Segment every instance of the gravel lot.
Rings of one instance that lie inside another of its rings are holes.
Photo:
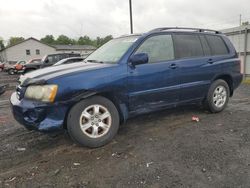
[[[12,91],[7,91],[0,99],[0,138],[1,142],[0,149],[0,187],[120,187],[149,187],[154,188],[167,187],[171,188],[178,187],[249,187],[250,183],[250,85],[243,84],[238,89],[224,112],[217,114],[211,114],[196,106],[178,108],[141,116],[131,119],[121,127],[118,134],[110,144],[98,149],[91,149],[80,147],[72,142],[66,133],[50,135],[27,131],[14,120],[10,111],[9,105],[4,105],[4,100],[8,99]],[[0,81],[6,83],[10,76],[0,72]],[[193,115],[200,117],[200,122],[190,121]]]

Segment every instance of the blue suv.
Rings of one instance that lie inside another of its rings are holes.
[[[239,86],[242,80],[242,75],[240,71],[240,61],[232,44],[226,36],[217,31],[192,28],[158,28],[143,34],[122,36],[110,41],[95,51],[82,62],[45,68],[20,76],[20,84],[10,98],[15,119],[27,128],[42,131],[67,130],[72,139],[82,145],[89,147],[99,147],[109,142],[116,134],[120,124],[129,118],[136,115],[173,107],[180,105],[197,103],[202,104],[213,113],[221,112],[226,106],[235,89]]]

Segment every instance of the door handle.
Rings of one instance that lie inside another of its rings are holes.
[[[206,61],[210,64],[213,64],[214,62],[214,60],[212,59],[208,59],[208,61]]]
[[[169,67],[169,68],[174,69],[176,69],[178,66],[174,63],[172,63]]]

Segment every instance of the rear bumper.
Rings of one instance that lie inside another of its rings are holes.
[[[233,88],[234,90],[239,87],[239,86],[241,83],[243,79],[243,74],[236,74],[238,75],[234,75],[233,80]]]
[[[18,100],[16,93],[13,93],[10,100],[12,109],[12,112],[14,117],[18,122],[24,126],[29,129],[45,132],[58,131],[63,129],[64,122],[67,112],[69,108],[67,104],[47,104],[31,101],[26,99]]]

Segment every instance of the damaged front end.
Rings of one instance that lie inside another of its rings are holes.
[[[51,131],[63,129],[64,118],[68,108],[68,105],[55,102],[44,102],[37,100],[30,99],[24,96],[29,86],[43,86],[47,84],[45,80],[32,79],[21,77],[19,80],[20,85],[17,86],[16,91],[12,95],[10,99],[11,104],[14,117],[20,124],[24,125],[27,129],[31,130],[46,131]]]

